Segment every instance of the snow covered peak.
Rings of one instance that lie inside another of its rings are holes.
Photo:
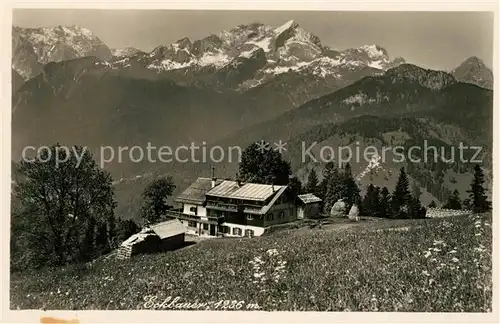
[[[134,55],[139,52],[141,51],[136,48],[132,47],[128,47],[124,48],[119,48],[111,49],[113,56],[121,58],[122,57],[130,57]]]
[[[274,30],[274,31],[276,34],[280,34],[285,31],[288,30],[293,29],[298,27],[298,24],[293,20],[289,20],[284,24]]]
[[[12,31],[13,37],[12,41],[13,49],[13,66],[24,78],[29,78],[40,72],[43,65],[48,63],[79,58],[89,56],[94,56],[106,60],[111,58],[112,54],[109,48],[96,36],[88,29],[74,25],[72,26],[64,26],[33,28],[29,28],[13,27]]]
[[[358,48],[359,49],[367,53],[368,55],[371,59],[375,59],[388,58],[388,56],[387,51],[378,45],[372,44],[374,45],[364,45]]]
[[[391,63],[385,49],[377,45],[366,45],[342,51],[338,51],[322,45],[319,38],[303,28],[294,20],[290,20],[279,26],[270,26],[258,22],[239,25],[231,29],[222,31],[218,35],[213,34],[198,40],[191,41],[187,38],[183,38],[172,44],[155,48],[145,59],[145,66],[149,69],[161,72],[173,70],[182,70],[188,73],[187,69],[198,71],[210,71],[221,69],[228,71],[232,69],[249,69],[241,73],[250,77],[248,84],[256,84],[283,73],[291,72],[316,76],[325,79],[343,79],[346,74],[359,72],[363,75],[365,69],[370,68],[379,70],[372,73],[381,73],[387,69]],[[260,82],[250,82],[256,80]]]
[[[252,23],[247,25],[240,25],[236,27],[229,30],[224,30],[219,34],[219,38],[229,47],[237,47],[251,40],[255,40],[263,37],[268,35],[274,29],[270,26],[259,23]]]

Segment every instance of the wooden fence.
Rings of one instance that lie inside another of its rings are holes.
[[[438,218],[456,216],[463,216],[468,215],[472,213],[472,211],[468,210],[455,210],[451,209],[435,208],[427,208],[426,215],[426,217],[433,218]]]

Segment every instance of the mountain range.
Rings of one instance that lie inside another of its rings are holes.
[[[88,30],[77,26],[28,29],[13,27],[12,90],[12,155],[17,161],[24,146],[60,143],[86,145],[99,159],[99,148],[103,146],[169,146],[187,145],[192,142],[223,146],[246,145],[261,140],[288,142],[289,150],[284,154],[291,162],[295,174],[304,182],[310,169],[315,167],[320,175],[323,164],[300,161],[300,142],[338,145],[416,145],[425,139],[449,149],[461,142],[484,146],[485,167],[491,169],[493,101],[493,74],[479,58],[471,57],[451,72],[429,70],[408,63],[402,58],[391,59],[385,49],[378,45],[367,45],[345,50],[337,50],[322,44],[319,38],[302,28],[294,20],[277,27],[256,23],[243,25],[197,40],[182,38],[172,44],[159,46],[147,53],[134,48],[111,49]],[[160,174],[172,174],[180,191],[197,176],[208,176],[209,163],[135,163],[126,159],[121,162],[115,161],[105,166],[116,180],[120,214],[133,218],[140,191],[150,178]],[[458,188],[463,194],[470,179],[470,166],[463,164],[429,164],[417,165],[405,164],[413,180],[423,191],[423,202],[444,200],[448,191]],[[362,187],[370,183],[393,187],[400,165],[378,161],[376,155],[372,161],[353,161],[353,168]],[[233,163],[218,163],[216,173],[221,177],[234,177],[237,165]]]

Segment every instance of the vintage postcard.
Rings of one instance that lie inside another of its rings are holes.
[[[49,323],[140,322],[430,322],[494,322],[498,316],[493,237],[498,222],[493,215],[494,123],[497,12],[494,2],[479,5],[444,3],[410,6],[398,1],[393,8],[372,2],[352,4],[318,3],[155,3],[50,4],[39,3],[5,5],[3,28],[3,129],[2,197],[4,321]]]

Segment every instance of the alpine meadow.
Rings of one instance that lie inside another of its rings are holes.
[[[493,285],[493,100],[493,12],[226,11],[75,9],[14,9],[12,32],[12,113],[10,245],[10,310],[116,310],[253,311],[492,313]]]

